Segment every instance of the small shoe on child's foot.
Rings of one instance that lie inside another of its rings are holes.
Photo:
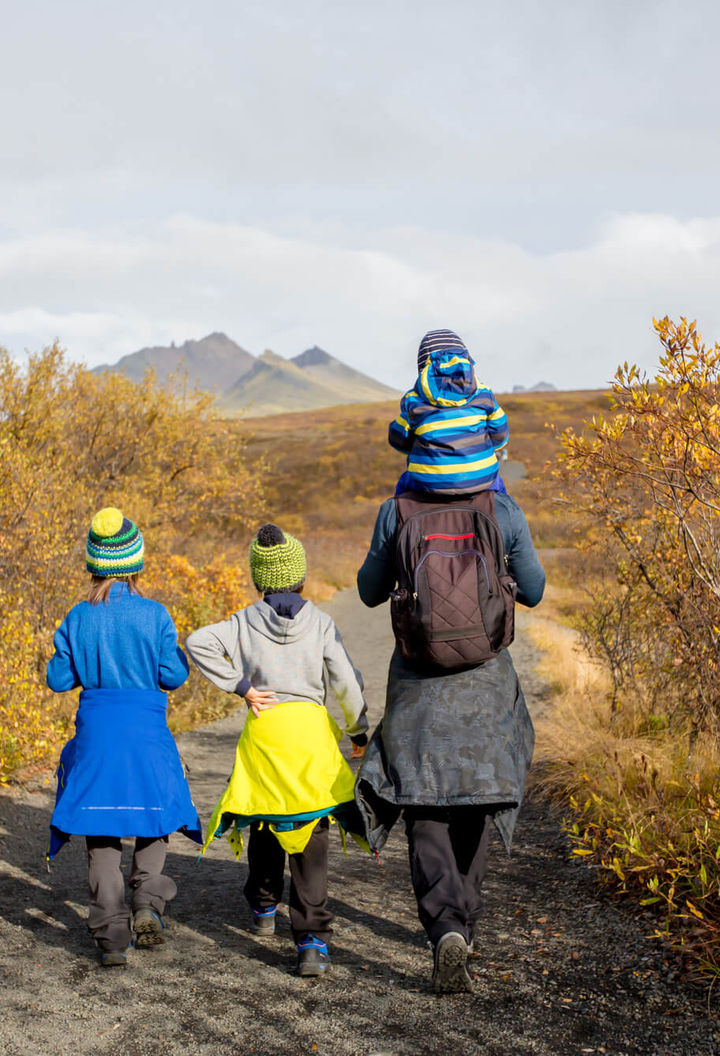
[[[472,992],[472,981],[467,970],[468,947],[463,935],[457,932],[449,932],[442,935],[435,946],[434,955],[434,965],[432,981],[434,991],[438,994]]]
[[[106,968],[115,967],[127,967],[127,955],[128,949],[122,950],[100,950],[100,960],[101,966]]]
[[[262,935],[267,935],[274,934],[276,921],[277,905],[262,909],[255,909],[251,907],[250,931]]]
[[[295,971],[297,975],[304,977],[316,977],[324,975],[330,967],[331,963],[326,943],[309,934],[306,938],[297,944],[298,956]]]
[[[143,906],[135,911],[133,915],[133,929],[135,933],[135,946],[139,948],[150,948],[165,942],[164,929],[165,925],[160,914],[149,906]]]

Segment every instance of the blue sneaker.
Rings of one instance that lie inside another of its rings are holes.
[[[127,967],[127,948],[123,950],[100,950],[100,963],[104,968],[119,967]]]
[[[318,939],[312,934],[308,934],[305,939],[297,944],[298,956],[295,971],[297,975],[304,977],[316,977],[324,975],[330,968],[331,962],[326,943]]]
[[[251,908],[250,930],[255,933],[262,935],[272,935],[275,931],[277,905],[262,909]]]

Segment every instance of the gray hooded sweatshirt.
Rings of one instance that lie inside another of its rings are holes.
[[[202,628],[192,633],[186,641],[187,651],[203,675],[221,689],[233,693],[250,683],[255,689],[273,691],[280,702],[291,700],[311,701],[324,707],[326,695],[326,678],[334,692],[345,718],[346,731],[351,738],[365,733],[368,727],[362,677],[354,667],[345,649],[338,629],[330,616],[307,600],[293,618],[284,618],[262,599],[254,604],[233,614],[228,620]]]

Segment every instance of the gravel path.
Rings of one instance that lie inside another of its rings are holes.
[[[334,1056],[567,1056],[586,1053],[638,1056],[710,1056],[720,1053],[720,1030],[708,1016],[704,996],[682,981],[675,962],[644,936],[649,924],[601,896],[586,866],[568,860],[568,846],[546,804],[530,802],[523,810],[511,859],[496,842],[486,885],[485,944],[473,963],[477,990],[472,996],[434,997],[429,986],[431,957],[415,915],[401,826],[392,834],[379,867],[352,845],[345,860],[338,840],[331,841],[330,890],[337,919],[330,979],[303,981],[292,976],[293,951],[286,914],[281,914],[276,937],[260,940],[248,933],[241,889],[246,865],[235,863],[224,840],[198,865],[193,844],[173,835],[168,870],[179,882],[165,948],[134,952],[129,969],[99,969],[84,925],[86,876],[83,841],[75,838],[47,874],[42,863],[53,790],[51,782],[0,796],[0,1053],[4,1056],[84,1056],[97,1053],[130,1056],[221,1056],[243,1053]],[[346,590],[325,606],[335,616],[354,660],[365,674],[373,722],[381,715],[391,642],[387,610],[363,610],[354,592]],[[200,816],[207,819],[230,769],[243,714],[179,738]],[[533,654],[522,634],[512,649],[533,713],[547,705],[547,692],[533,673]]]

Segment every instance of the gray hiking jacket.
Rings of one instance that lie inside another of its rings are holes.
[[[534,745],[534,730],[510,655],[507,651],[471,670],[430,676],[409,666],[396,649],[390,664],[385,713],[372,738],[358,774],[355,796],[366,822],[371,848],[379,850],[404,806],[488,807],[509,851]],[[518,599],[532,607],[542,598],[545,576],[534,549],[524,514],[510,496],[496,495],[496,514],[508,557],[508,569],[518,583]],[[359,597],[371,607],[386,601],[396,582],[394,567],[396,524],[394,501],[389,499],[380,507],[370,550],[358,575]]]
[[[324,706],[326,694],[326,677],[345,716],[346,732],[352,737],[363,734],[368,727],[361,675],[354,667],[345,649],[338,629],[330,616],[307,600],[293,618],[282,617],[263,599],[254,604],[233,614],[229,619],[194,631],[185,642],[187,651],[202,673],[219,688],[232,693],[249,683],[257,690],[272,690],[280,701],[293,700],[310,701]]]

